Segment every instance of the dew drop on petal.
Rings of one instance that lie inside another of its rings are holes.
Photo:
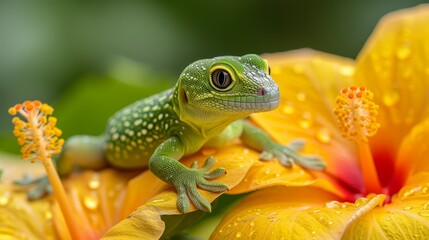
[[[44,215],[44,216],[46,220],[51,220],[53,216],[51,211],[46,211]]]
[[[358,207],[360,207],[368,203],[370,201],[366,198],[359,198],[355,201],[355,205]]]
[[[413,208],[410,206],[406,206],[405,205],[404,210],[411,210]]]
[[[10,202],[11,196],[11,192],[9,191],[5,191],[0,193],[0,206],[5,206]]]
[[[382,99],[383,103],[387,106],[392,106],[396,104],[399,100],[399,94],[397,90],[392,88],[390,89],[385,90],[382,96]]]
[[[355,71],[354,67],[350,66],[342,66],[339,71],[342,76],[346,77],[350,77],[354,75]]]
[[[429,211],[420,211],[419,214],[420,216],[425,217],[429,217]]]
[[[396,53],[396,57],[400,60],[404,60],[408,58],[410,56],[411,52],[411,50],[409,46],[407,45],[405,45],[397,49]]]
[[[300,127],[304,129],[307,129],[311,127],[311,122],[308,120],[300,120],[299,123]]]
[[[302,102],[306,100],[306,96],[304,92],[301,92],[297,93],[296,97],[298,101]]]
[[[316,136],[316,138],[322,143],[329,143],[331,140],[331,136],[330,131],[326,128],[321,128],[317,131]]]
[[[96,210],[99,205],[99,201],[98,197],[95,192],[93,192],[88,195],[85,196],[83,200],[84,201],[84,205],[87,209],[92,210]]]
[[[242,236],[241,230],[240,232],[239,230],[236,234],[236,238],[241,238]]]
[[[293,104],[289,102],[285,104],[282,109],[283,113],[289,115],[294,113],[295,111],[295,109],[293,105],[291,105]]]
[[[340,203],[337,201],[332,201],[330,202],[329,202],[325,204],[325,208],[332,209],[336,209],[340,208]]]
[[[91,177],[91,178],[88,183],[88,187],[93,190],[98,189],[100,186],[100,182],[98,173],[94,173]]]

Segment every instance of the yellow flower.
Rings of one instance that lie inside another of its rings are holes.
[[[429,235],[429,121],[429,27],[429,5],[425,5],[393,13],[383,18],[355,61],[310,50],[301,50],[280,54],[273,54],[265,56],[270,62],[273,78],[279,83],[282,95],[281,105],[277,111],[253,116],[254,120],[280,142],[286,143],[295,138],[305,138],[307,145],[306,152],[319,154],[326,160],[328,167],[324,173],[312,172],[320,181],[325,179],[324,185],[313,183],[306,187],[282,187],[278,185],[292,186],[290,182],[272,177],[263,180],[266,186],[278,186],[258,191],[250,195],[225,217],[212,235],[212,239],[408,239],[423,239]],[[248,183],[231,190],[238,192],[259,188]],[[257,173],[251,169],[248,174],[249,181],[260,181],[263,174],[259,172],[258,178],[254,177]],[[268,169],[272,172],[280,172],[280,168],[273,165]]]
[[[267,131],[279,142],[286,144],[297,138],[304,139],[306,144],[303,154],[318,154],[329,164],[325,172],[308,171],[297,166],[285,168],[276,161],[263,162],[258,160],[259,153],[248,148],[238,141],[222,149],[205,149],[182,160],[187,167],[197,160],[201,165],[207,157],[213,155],[217,161],[214,167],[224,167],[228,173],[215,181],[225,182],[231,189],[228,194],[252,193],[231,210],[213,232],[211,239],[421,239],[429,234],[429,160],[429,148],[427,144],[429,136],[429,57],[429,6],[422,6],[387,15],[380,23],[356,61],[310,50],[300,50],[279,54],[265,55],[270,63],[273,78],[278,82],[282,94],[281,105],[276,111],[252,116],[252,120]],[[38,224],[23,220],[27,215],[20,216],[11,201],[17,191],[7,190],[0,193],[0,218],[9,220],[0,223],[0,235],[28,237],[45,235],[68,239],[67,218],[74,219],[80,231],[76,238],[87,239],[154,239],[160,238],[167,226],[160,216],[181,214],[176,207],[177,195],[173,188],[156,177],[149,171],[140,172],[123,172],[108,169],[98,172],[88,171],[75,174],[62,181],[67,190],[67,201],[73,210],[73,216],[65,215],[65,222],[57,204],[49,211],[44,203],[42,210],[25,205],[31,215],[42,222],[44,211],[47,231],[35,230]],[[21,145],[30,142],[21,132],[25,125],[14,119],[19,126],[15,132]],[[222,194],[199,190],[203,196],[211,202]],[[14,230],[7,233],[15,218],[21,220]],[[31,158],[38,158],[39,153],[25,150]],[[10,109],[10,114],[16,114],[23,106]],[[39,120],[49,125],[50,119]],[[57,130],[48,132],[59,135]]]

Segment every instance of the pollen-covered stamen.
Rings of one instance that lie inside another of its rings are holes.
[[[359,87],[353,86],[348,88],[344,88],[339,96],[337,97],[334,112],[337,117],[340,129],[344,137],[346,137],[354,141],[357,145],[359,152],[359,161],[361,168],[365,186],[365,194],[374,193],[382,193],[382,187],[378,178],[378,174],[374,162],[370,148],[368,144],[368,137],[375,135],[380,125],[377,121],[378,107],[373,101],[373,93],[364,87]]]
[[[336,100],[336,106],[334,112],[337,117],[339,123],[339,127],[343,135],[351,140],[367,142],[367,137],[373,136],[377,131],[380,125],[377,121],[378,107],[373,101],[373,93],[364,87],[359,87],[353,86],[348,88],[344,88]]]
[[[17,138],[18,142],[21,147],[22,158],[31,160],[33,162],[37,159],[43,163],[50,183],[52,187],[55,197],[58,202],[70,232],[71,236],[65,237],[72,239],[84,239],[81,232],[81,228],[78,227],[78,221],[75,217],[75,212],[68,200],[63,186],[51,158],[53,154],[57,154],[61,151],[64,140],[59,138],[61,131],[56,126],[57,121],[55,117],[50,116],[53,112],[53,108],[47,104],[44,104],[37,100],[35,101],[26,101],[21,104],[18,104],[8,110],[9,114],[15,116],[12,121],[15,126],[14,130],[14,134]]]
[[[15,116],[12,121],[15,127],[13,132],[21,148],[22,158],[30,160],[33,162],[37,159],[42,161],[46,158],[50,158],[54,154],[58,154],[61,150],[64,140],[58,137],[63,133],[56,126],[57,119],[49,115],[53,114],[53,108],[47,104],[43,104],[39,100],[34,101],[26,101],[21,104],[17,104],[13,107],[9,108],[9,114]]]

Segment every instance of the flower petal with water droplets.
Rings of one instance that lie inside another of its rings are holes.
[[[429,234],[429,173],[421,173],[412,177],[405,187],[393,198],[391,203],[386,205],[382,208],[378,208],[374,209],[355,221],[348,229],[345,234],[343,239],[426,239]]]
[[[429,154],[429,117],[423,121],[415,126],[413,128],[407,136],[403,140],[400,147],[398,154],[396,165],[396,169],[395,176],[390,187],[390,192],[396,193],[404,184],[407,180],[408,177],[420,172],[429,172],[429,161],[427,161]]]
[[[288,169],[276,161],[265,161],[263,162],[257,162],[250,168],[245,177],[240,183],[229,191],[228,194],[239,194],[274,186],[290,186],[294,187],[303,186],[317,186],[322,188],[343,198],[345,198],[344,194],[339,190],[330,182],[325,179],[320,178],[316,178],[309,172],[304,170],[300,167],[295,165]]]
[[[276,110],[265,113],[252,115],[252,120],[269,133],[273,138],[284,145],[295,139],[304,139],[305,147],[302,153],[307,154],[319,155],[327,164],[326,174],[322,174],[324,178],[332,179],[335,184],[344,184],[358,193],[362,187],[362,178],[356,156],[356,150],[353,144],[342,136],[338,128],[335,116],[333,112],[336,97],[344,87],[352,85],[354,70],[354,64],[353,60],[306,49],[282,53],[263,55],[269,62],[271,69],[271,76],[278,83],[281,93],[280,106]],[[320,176],[319,172],[313,171],[313,174]]]
[[[163,182],[151,173],[145,173],[130,181],[130,185],[127,189],[127,195],[123,203],[127,210],[121,212],[121,214],[127,213],[127,211],[136,209],[131,215],[120,222],[107,232],[105,239],[113,239],[118,236],[134,238],[138,236],[148,236],[148,239],[157,239],[164,230],[164,223],[160,219],[160,215],[169,215],[182,214],[177,208],[177,194],[174,188]],[[220,149],[207,152],[204,149],[198,153],[184,158],[181,162],[186,166],[189,166],[197,160],[200,167],[208,157],[212,155],[216,158],[216,162],[212,168],[224,167],[227,171],[227,174],[212,181],[222,182],[226,184],[231,188],[235,186],[242,180],[249,169],[254,163],[258,161],[259,155],[256,151],[247,148],[239,143],[235,143]],[[211,202],[224,193],[216,193],[198,189],[199,193],[207,200]],[[134,227],[142,224],[145,226],[159,225],[160,220],[162,224],[162,228],[155,228]],[[191,205],[189,212],[197,210],[195,206]],[[146,191],[140,191],[143,187]],[[143,202],[145,204],[140,206]]]
[[[354,221],[358,218],[382,203],[385,197],[384,195],[376,195],[368,199],[364,198],[358,199],[354,204],[350,203],[342,203],[336,200],[336,196],[320,189],[309,187],[286,188],[284,187],[275,187],[259,191],[249,196],[244,200],[225,217],[213,233],[210,239],[234,239],[238,238],[249,239],[340,239],[346,228]]]
[[[392,174],[386,174],[394,171],[395,157],[399,148],[401,141],[414,125],[429,115],[428,95],[429,87],[429,29],[427,25],[429,21],[429,5],[421,5],[411,8],[397,11],[389,14],[382,18],[357,58],[356,77],[356,83],[364,86],[374,92],[374,101],[380,105],[379,114],[381,127],[376,135],[369,140],[377,168],[383,170],[379,172],[381,184],[386,185],[391,181]]]

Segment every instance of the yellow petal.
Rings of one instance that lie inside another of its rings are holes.
[[[429,173],[422,173],[413,177],[401,191],[393,199],[391,204],[387,204],[382,208],[377,208],[369,212],[356,220],[348,229],[345,234],[343,239],[426,239],[429,234]]]
[[[397,192],[404,184],[407,180],[408,176],[411,176],[419,172],[429,172],[429,163],[428,159],[429,155],[429,147],[427,144],[429,141],[429,117],[423,121],[415,126],[410,132],[403,140],[400,147],[397,159],[395,177],[392,182],[391,187],[391,192]]]
[[[113,239],[111,240],[122,239],[138,240],[143,239],[158,239],[161,237],[165,227],[160,215],[157,209],[153,207],[145,207],[145,208],[138,210],[127,218],[122,221],[118,224],[111,228],[101,239],[106,240]]]
[[[143,239],[157,239],[164,230],[164,224],[160,219],[160,215],[168,215],[181,214],[177,208],[177,193],[172,187],[164,183],[153,175],[144,173],[132,181],[132,186],[128,189],[131,191],[137,191],[137,186],[141,186],[138,192],[142,197],[135,197],[136,193],[127,193],[133,195],[126,198],[131,202],[124,202],[124,205],[130,204],[134,205],[145,201],[149,197],[153,197],[142,206],[135,206],[129,209],[137,209],[128,217],[120,222],[107,232],[105,239],[113,238],[119,236],[123,237],[138,238],[138,236],[148,236]],[[189,167],[194,161],[198,161],[201,166],[207,157],[211,155],[215,155],[216,162],[212,168],[222,167],[227,170],[227,174],[212,181],[223,182],[231,188],[237,185],[244,177],[249,168],[258,160],[259,154],[256,152],[245,147],[241,143],[236,143],[217,150],[217,152],[203,150],[196,154],[185,158],[180,162]],[[214,193],[199,189],[199,191],[204,198],[211,202],[223,193]],[[162,226],[161,228],[155,227],[139,227],[140,225],[145,226]],[[196,210],[195,206],[191,205],[190,212]]]
[[[67,178],[63,181],[66,188],[70,203],[75,210],[75,219],[78,223],[85,238],[86,239],[98,239],[111,227],[120,220],[119,216],[119,212],[124,203],[123,202],[125,194],[125,188],[127,181],[138,173],[134,171],[118,171],[111,169],[106,169],[98,172],[92,171],[87,171],[75,174]],[[53,212],[55,218],[62,218],[61,212],[56,207]],[[64,225],[57,222],[56,224],[59,231],[66,229]]]
[[[212,155],[216,158],[216,162],[212,168],[213,169],[221,167],[226,168],[227,174],[211,181],[222,182],[231,188],[235,187],[244,177],[251,166],[258,161],[259,155],[256,151],[250,149],[239,143],[235,143],[224,148],[216,150],[212,149],[209,151],[203,150],[196,154],[184,158],[181,162],[186,166],[190,166],[194,161],[198,161],[200,166],[201,166],[208,157]],[[127,195],[134,195],[126,198],[125,204],[134,206],[127,208],[134,210],[149,199],[152,198],[150,202],[145,204],[147,205],[151,202],[161,209],[161,214],[181,214],[176,208],[177,195],[173,187],[163,182],[151,173],[144,173],[130,182],[130,186]],[[223,193],[214,193],[199,189],[199,192],[210,202]],[[147,190],[143,192],[141,190],[143,186],[147,186]],[[191,206],[191,211],[195,210],[195,206]],[[135,197],[135,190],[139,196]],[[162,195],[158,193],[163,192]]]
[[[327,192],[320,189],[309,187],[300,187],[294,188],[276,187],[262,190],[250,195],[225,217],[213,233],[210,239],[321,239],[340,239],[348,225],[356,219],[382,203],[384,199],[384,195],[377,195],[368,199],[364,198],[358,199],[355,204],[337,202],[335,196]]]
[[[374,101],[380,105],[380,119],[381,127],[376,135],[369,140],[377,167],[385,172],[392,172],[396,155],[402,138],[409,132],[412,126],[424,119],[429,114],[429,97],[427,93],[429,88],[429,57],[429,29],[427,25],[429,21],[429,5],[421,5],[416,7],[398,11],[385,16],[380,22],[357,58],[356,81],[357,85],[363,85],[374,92]],[[381,180],[385,186],[390,180],[391,174],[381,174]]]
[[[333,113],[336,98],[342,88],[352,85],[352,81],[354,74],[354,64],[353,60],[306,49],[282,53],[265,55],[269,62],[271,69],[271,75],[278,84],[281,92],[281,99],[279,108],[270,112],[252,115],[252,119],[279,142],[285,144],[295,139],[305,139],[305,148],[302,154],[313,154],[321,156],[327,163],[326,173],[323,177],[337,180],[358,191],[362,188],[362,178],[357,160],[354,145],[342,136],[338,129],[336,119]],[[316,171],[311,174],[318,174]]]
[[[21,192],[13,191],[13,187],[5,184],[0,184],[0,239],[55,239],[54,222],[50,207],[50,201],[46,199],[31,202],[27,201],[25,193]]]
[[[343,198],[345,198],[344,194],[330,182],[325,179],[320,178],[316,178],[309,172],[297,166],[293,166],[292,168],[287,168],[276,161],[260,162],[257,162],[250,168],[245,177],[240,183],[229,191],[228,194],[239,194],[274,186],[317,186],[322,188]]]

